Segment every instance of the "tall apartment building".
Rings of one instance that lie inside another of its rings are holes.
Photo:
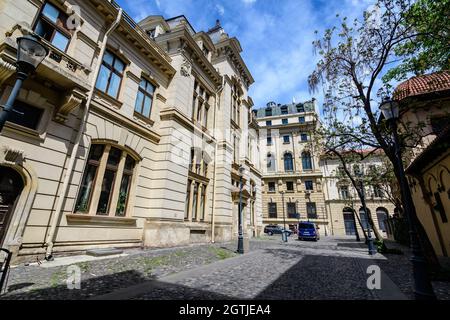
[[[255,111],[260,128],[260,153],[262,157],[263,175],[263,221],[265,225],[272,224],[291,226],[297,224],[299,220],[317,222],[321,235],[327,235],[331,232],[330,223],[326,209],[323,181],[323,174],[320,167],[320,146],[316,146],[312,134],[320,125],[316,100],[303,103],[282,105],[271,101],[266,107]]]
[[[0,6],[0,106],[8,97],[15,79],[16,39],[24,35],[38,35],[51,52],[32,76],[25,82],[14,107],[16,111],[0,135],[0,246],[12,250],[15,260],[47,256],[60,253],[82,251],[93,248],[150,246],[155,247],[201,242],[230,240],[237,236],[239,166],[244,166],[244,230],[247,237],[259,234],[262,223],[261,178],[258,149],[253,147],[258,139],[258,128],[251,114],[252,101],[247,92],[254,81],[240,54],[242,50],[238,40],[227,35],[219,24],[207,32],[196,32],[184,16],[166,20],[161,17],[149,17],[138,25],[112,0],[69,1],[5,0]]]

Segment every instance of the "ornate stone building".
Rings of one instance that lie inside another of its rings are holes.
[[[184,16],[166,20],[161,17],[149,17],[138,25],[113,1],[5,0],[0,7],[0,104],[5,103],[15,79],[16,38],[29,34],[38,35],[51,52],[34,74],[25,82],[14,107],[16,111],[0,135],[0,245],[13,251],[16,260],[48,256],[64,252],[76,252],[94,248],[150,246],[155,247],[201,242],[230,240],[237,235],[238,198],[236,194],[239,165],[246,167],[244,197],[245,233],[248,237],[259,234],[262,224],[260,187],[261,183],[258,149],[253,147],[258,139],[258,129],[251,114],[252,101],[247,92],[254,80],[241,57],[241,48],[238,40],[227,35],[219,24],[207,32],[196,32]]]
[[[312,137],[314,131],[320,124],[316,100],[303,103],[283,105],[272,102],[268,103],[266,107],[255,111],[260,128],[260,152],[263,162],[263,210],[264,224],[278,224],[292,227],[297,224],[299,220],[303,221],[307,220],[315,222],[319,225],[321,235],[330,235],[331,227],[326,208],[323,181],[323,174],[320,167],[319,158],[321,149],[314,145]]]
[[[339,236],[356,234],[356,229],[361,239],[367,230],[369,218],[365,214],[358,196],[349,178],[345,174],[339,174],[342,164],[338,158],[327,155],[322,155],[320,161],[320,166],[323,173],[324,183],[325,200],[331,229],[331,234]],[[365,185],[365,195],[368,212],[380,237],[387,238],[387,219],[394,214],[395,207],[389,196],[390,190],[389,186],[381,186]],[[384,166],[383,154],[378,153],[366,158],[363,162],[356,164],[349,163],[348,167],[352,169],[354,165],[358,165],[358,168],[367,172],[372,166]]]

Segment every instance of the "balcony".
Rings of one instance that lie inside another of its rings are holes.
[[[87,93],[90,89],[89,78],[91,71],[89,67],[85,66],[67,54],[54,47],[45,40],[41,39],[50,51],[47,57],[38,68],[35,75],[36,81],[60,93],[60,100],[59,107],[55,114],[55,121],[64,122],[70,112],[81,104],[86,97]],[[17,50],[17,45],[16,41],[18,37],[35,34],[26,23],[21,22],[15,25],[10,31],[6,32],[6,36],[5,40],[0,46],[0,84],[9,78],[14,74]],[[76,39],[71,40],[76,42]]]

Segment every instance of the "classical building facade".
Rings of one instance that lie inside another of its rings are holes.
[[[6,0],[0,7],[0,104],[5,103],[15,79],[16,39],[24,35],[38,35],[50,51],[49,55],[24,85],[14,106],[15,112],[0,136],[0,245],[14,252],[15,260],[48,257],[58,253],[83,251],[92,248],[149,246],[158,247],[200,242],[229,240],[237,236],[239,166],[244,166],[244,230],[247,237],[259,235],[262,223],[261,177],[258,150],[254,147],[259,138],[258,127],[251,113],[252,101],[247,92],[254,81],[240,54],[242,50],[238,40],[227,35],[219,24],[207,32],[196,32],[184,16],[166,20],[161,17],[149,17],[137,25],[114,1],[102,0],[80,1]]]
[[[300,221],[310,220],[317,223],[323,236],[331,234],[331,226],[326,207],[323,179],[323,174],[320,167],[320,155],[321,149],[314,144],[313,134],[320,124],[316,100],[303,103],[285,105],[269,102],[266,107],[255,111],[260,128],[260,153],[262,158],[263,174],[263,210],[264,224],[278,224],[292,227]]]
[[[331,234],[340,236],[347,235],[355,235],[357,231],[361,238],[367,233],[369,217],[366,216],[356,191],[347,175],[342,173],[342,166],[341,162],[337,157],[333,157],[329,155],[322,155],[320,161],[320,166],[323,174],[324,182],[324,189],[326,206],[331,226]],[[395,205],[388,193],[391,192],[388,185],[383,186],[365,185],[365,196],[368,213],[373,222],[375,230],[381,238],[386,238],[388,225],[386,220],[394,214]],[[357,164],[359,169],[365,172],[376,166],[383,166],[385,162],[382,154],[378,153],[366,158],[364,161],[357,163],[348,163],[347,165],[350,170]]]

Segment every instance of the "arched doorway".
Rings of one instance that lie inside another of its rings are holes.
[[[346,235],[356,235],[355,222],[355,218],[352,209],[348,208],[344,208],[343,211],[344,223]]]
[[[0,166],[0,246],[2,245],[7,232],[11,217],[15,207],[16,202],[24,187],[24,183],[22,178],[18,172],[13,169],[8,167]]]
[[[380,230],[384,232],[386,232],[387,227],[386,226],[386,222],[388,218],[388,212],[386,208],[382,207],[379,208],[378,207],[376,211],[379,229]]]

